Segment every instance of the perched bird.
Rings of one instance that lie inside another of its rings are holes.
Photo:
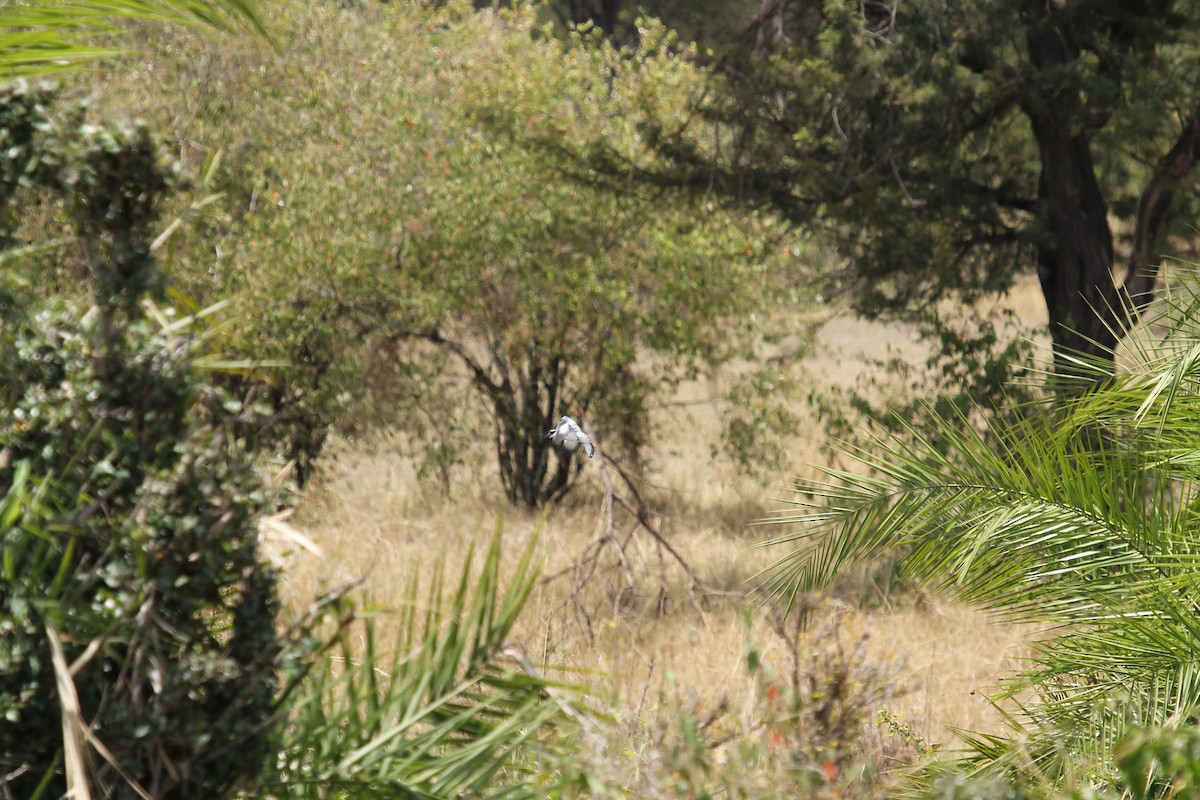
[[[553,444],[569,453],[573,452],[582,445],[589,458],[593,457],[595,449],[594,445],[575,420],[568,416],[562,416],[555,428],[549,432],[547,438],[552,439]]]

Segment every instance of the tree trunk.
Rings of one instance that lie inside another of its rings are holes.
[[[1118,313],[1123,304],[1112,277],[1113,255],[1112,234],[1108,225],[1103,196],[1090,170],[1090,157],[1078,142],[1051,142],[1053,165],[1043,167],[1039,205],[1044,208],[1046,223],[1050,229],[1046,242],[1038,247],[1038,273],[1047,306],[1057,373],[1063,376],[1094,374],[1082,361],[1090,364],[1110,372],[1114,349],[1122,331]],[[1067,144],[1068,154],[1056,148],[1056,144]],[[1048,161],[1043,149],[1043,164]]]
[[[561,495],[568,486],[573,460],[569,454],[561,454],[554,470],[550,470],[550,455],[553,447],[546,434],[553,425],[561,387],[566,371],[560,358],[553,361],[548,369],[543,369],[533,360],[517,373],[516,386],[506,380],[502,386],[503,391],[494,395],[494,408],[499,427],[497,439],[501,476],[509,502],[534,509]]]
[[[498,451],[502,481],[505,488],[506,497],[512,504],[536,508],[560,495],[569,482],[573,456],[561,453],[556,468],[551,472],[549,465],[549,457],[552,446],[544,434],[554,423],[539,418],[532,426],[515,424],[510,419],[501,423],[506,429],[499,434]]]
[[[1125,282],[1125,288],[1136,314],[1152,301],[1157,280],[1159,251],[1172,217],[1171,211],[1177,189],[1184,180],[1194,169],[1200,149],[1200,110],[1193,109],[1183,125],[1179,136],[1157,166],[1140,199],[1129,269]]]
[[[1090,150],[1086,129],[1081,123],[1083,101],[1076,86],[1060,84],[1050,77],[1023,106],[1031,121],[1040,156],[1041,166],[1037,206],[1044,230],[1038,249],[1039,276],[1047,305],[1057,372],[1064,377],[1096,374],[1079,362],[1088,361],[1111,373],[1114,350],[1122,330],[1119,313],[1123,303],[1113,279],[1113,237],[1108,222],[1108,209]],[[1064,32],[1047,27],[1030,35],[1030,55],[1037,74],[1049,76],[1068,72],[1079,55]]]

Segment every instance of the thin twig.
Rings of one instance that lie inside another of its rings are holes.
[[[649,534],[656,544],[659,564],[658,579],[660,590],[657,605],[659,613],[663,613],[670,594],[666,556],[670,557],[686,574],[688,595],[696,611],[703,611],[698,598],[699,581],[689,563],[661,532],[655,522],[655,516],[639,491],[636,479],[628,469],[605,453],[589,425],[584,421],[581,426],[595,446],[594,459],[605,489],[603,504],[604,512],[604,532],[587,547],[575,567],[576,580],[574,601],[577,606],[583,589],[596,573],[599,559],[605,547],[611,545],[624,578],[625,586],[631,594],[635,592],[635,572],[625,552],[639,528]],[[617,506],[633,518],[635,525],[622,542],[615,531]],[[609,468],[619,476],[623,485],[619,487]]]

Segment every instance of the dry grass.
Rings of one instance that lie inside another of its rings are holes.
[[[663,513],[662,532],[689,561],[708,592],[700,610],[677,598],[664,616],[655,613],[657,554],[648,541],[632,549],[640,579],[636,595],[618,592],[619,580],[601,580],[587,591],[592,636],[566,601],[572,590],[571,564],[602,531],[599,483],[594,474],[570,505],[535,514],[506,507],[488,463],[480,463],[472,478],[448,499],[417,483],[411,463],[385,446],[363,449],[344,443],[305,497],[294,522],[325,548],[326,559],[295,555],[286,585],[299,601],[329,582],[366,573],[372,601],[387,606],[411,577],[441,560],[454,570],[472,546],[484,543],[501,519],[512,558],[537,534],[547,577],[529,603],[519,644],[534,661],[582,667],[611,702],[614,715],[628,725],[652,727],[684,706],[695,710],[727,708],[730,719],[750,730],[759,696],[745,664],[748,641],[778,670],[786,669],[789,648],[757,607],[748,630],[743,610],[757,606],[749,594],[753,576],[779,554],[752,546],[770,536],[772,531],[747,524],[772,509],[788,477],[780,474],[760,485],[711,460],[709,448],[716,434],[717,414],[703,399],[717,395],[718,386],[699,383],[681,389],[679,401],[661,412],[666,429],[690,434],[667,437],[652,457],[646,493]],[[899,603],[879,604],[866,583],[823,604],[816,613],[823,631],[834,630],[838,642],[865,640],[866,657],[894,671],[904,692],[886,707],[929,742],[953,747],[952,727],[998,732],[1001,718],[986,700],[1007,668],[1023,655],[1030,632],[987,620],[983,614],[928,598],[905,598]],[[855,351],[903,346],[914,359],[920,350],[909,332],[844,321],[828,328],[806,368],[828,382],[852,380],[863,363]],[[791,474],[806,474],[823,456],[816,433],[795,442]],[[1025,291],[1020,312],[1037,320],[1037,297]],[[685,583],[677,569],[670,576],[676,591]],[[872,747],[886,748],[881,731]]]

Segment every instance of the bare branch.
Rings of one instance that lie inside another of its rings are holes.
[[[1156,248],[1172,220],[1170,209],[1177,187],[1195,166],[1200,145],[1200,110],[1194,110],[1176,141],[1159,163],[1140,200],[1129,268],[1124,284],[1135,318],[1152,301],[1158,270]]]
[[[563,605],[569,604],[582,621],[590,636],[592,632],[591,617],[582,600],[584,590],[601,568],[600,559],[605,549],[611,546],[616,561],[602,571],[620,570],[624,586],[614,599],[614,615],[621,596],[628,592],[631,596],[636,592],[635,572],[627,554],[628,545],[639,528],[649,534],[654,541],[657,549],[659,594],[657,604],[659,614],[664,613],[671,589],[667,580],[668,558],[681,568],[687,577],[687,590],[689,599],[695,609],[702,612],[698,596],[700,583],[687,561],[662,533],[655,523],[655,517],[638,490],[635,479],[625,467],[604,452],[590,426],[584,421],[581,426],[595,446],[594,460],[605,489],[603,504],[604,532],[588,545],[572,567],[546,577],[545,581],[551,581],[569,572],[574,573],[575,582],[573,594]],[[617,507],[625,511],[634,521],[634,527],[623,540],[615,533]],[[620,479],[621,487],[613,477],[613,470]]]

